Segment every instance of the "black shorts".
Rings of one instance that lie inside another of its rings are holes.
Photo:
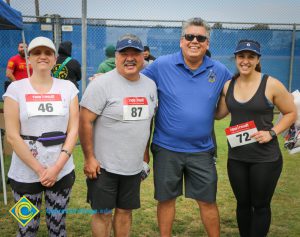
[[[164,201],[171,200],[183,194],[183,181],[185,185],[185,197],[209,203],[213,203],[216,201],[217,183],[217,173],[214,158],[214,150],[203,152],[188,153],[184,152],[174,152],[152,143],[151,149],[153,155],[154,173],[155,199],[159,201]]]
[[[98,175],[96,179],[86,179],[87,187],[87,202],[90,203],[92,210],[109,210],[114,208],[127,209],[136,209],[140,208],[140,192],[141,174],[132,175],[128,176],[111,173],[101,168],[101,174]]]
[[[51,187],[47,187],[43,186],[40,182],[30,183],[25,183],[16,181],[12,179],[9,179],[9,183],[14,191],[20,194],[36,194],[46,190],[55,191],[59,191],[65,189],[71,189],[75,181],[75,171],[73,170],[68,174],[66,175],[58,181]]]

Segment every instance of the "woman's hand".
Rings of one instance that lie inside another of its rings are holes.
[[[56,183],[58,174],[59,174],[60,170],[58,167],[59,166],[53,165],[55,166],[49,167],[46,169],[45,170],[40,178],[40,181],[43,186],[47,187],[51,187]]]
[[[255,140],[261,144],[264,143],[266,143],[272,140],[272,136],[270,135],[269,131],[259,131],[251,135],[251,138],[257,139]]]

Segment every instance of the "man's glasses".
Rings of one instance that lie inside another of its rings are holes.
[[[205,42],[207,39],[207,37],[202,35],[186,34],[185,33],[184,38],[188,41],[193,41],[194,39],[195,38],[196,38],[198,42]]]

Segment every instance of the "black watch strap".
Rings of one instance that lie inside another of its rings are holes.
[[[269,129],[269,132],[272,138],[273,139],[277,137],[277,135],[275,131],[271,129],[270,131]]]

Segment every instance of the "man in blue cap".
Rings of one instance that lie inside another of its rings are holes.
[[[156,86],[154,82],[140,73],[144,63],[142,42],[136,35],[126,34],[119,39],[116,46],[116,68],[94,79],[87,88],[81,101],[80,122],[79,135],[85,159],[84,172],[87,177],[88,194],[87,199],[95,213],[92,217],[92,230],[93,236],[109,236],[113,224],[114,236],[129,236],[132,219],[132,210],[140,207],[140,191],[141,173],[144,164],[143,160],[149,163],[149,156],[144,156],[150,133],[150,126],[157,102]],[[113,218],[111,212],[115,209]]]

